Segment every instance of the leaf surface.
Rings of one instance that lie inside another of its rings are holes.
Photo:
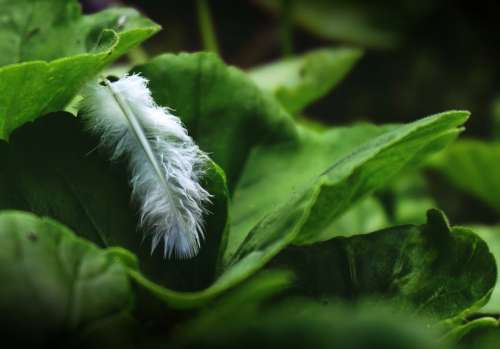
[[[34,342],[76,331],[97,321],[131,310],[133,299],[132,289],[125,267],[106,250],[102,250],[93,244],[75,236],[68,228],[48,218],[40,218],[28,213],[17,211],[2,211],[0,215],[0,275],[3,285],[0,289],[0,321],[3,330],[8,329],[20,332],[8,334]],[[24,338],[28,332],[30,338]]]
[[[297,276],[296,292],[324,301],[333,298],[342,298],[356,301],[367,298],[380,299],[393,303],[397,309],[406,309],[409,313],[437,320],[447,319],[477,310],[484,305],[496,282],[497,271],[494,257],[488,248],[487,244],[471,231],[463,228],[450,228],[445,216],[439,210],[429,210],[427,224],[418,226],[412,225],[399,226],[378,231],[373,233],[345,238],[336,238],[326,242],[305,246],[288,247],[271,262],[271,267],[289,267]]]
[[[55,0],[44,0],[38,1],[22,0],[16,1],[0,0],[1,15],[0,28],[0,139],[8,139],[11,132],[21,125],[46,113],[61,110],[73,99],[85,82],[95,77],[106,65],[146,39],[159,30],[159,26],[141,16],[134,10],[126,8],[114,8],[88,16],[82,16],[77,1]]]

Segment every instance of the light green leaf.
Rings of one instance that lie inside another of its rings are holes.
[[[483,201],[496,210],[500,211],[500,143],[496,142],[488,143],[476,140],[461,140],[447,149],[447,151],[441,154],[432,161],[431,166],[442,174],[457,188],[475,196]]]
[[[2,283],[0,290],[0,321],[2,329],[11,328],[9,335],[35,343],[42,340],[57,339],[63,334],[74,333],[97,322],[131,310],[133,298],[132,288],[125,267],[115,258],[105,250],[101,250],[87,241],[76,237],[69,229],[50,219],[37,217],[31,214],[17,211],[2,211],[0,216],[0,276]]]
[[[111,9],[89,16],[81,16],[78,3],[74,0],[44,0],[38,1],[22,0],[16,1],[0,0],[0,102],[0,139],[8,139],[11,132],[21,125],[46,113],[63,109],[78,92],[84,83],[95,76],[109,63],[159,30],[159,26],[138,14],[135,10],[124,8]]]
[[[233,196],[233,219],[225,260],[229,261],[237,250],[250,240],[257,242],[258,236],[264,236],[254,226],[261,223],[269,212],[273,212],[285,202],[292,202],[293,205],[310,207],[301,219],[299,230],[292,239],[297,244],[305,244],[338,236],[339,232],[330,229],[331,223],[359,199],[390,181],[393,176],[403,169],[414,165],[427,156],[438,150],[455,138],[460,131],[458,127],[467,119],[468,112],[448,112],[428,117],[400,127],[379,128],[371,125],[361,125],[348,128],[339,128],[321,133],[315,133],[309,130],[301,129],[300,144],[283,144],[275,146],[260,146],[253,150]],[[309,193],[302,199],[293,199],[290,193],[300,193],[305,190]],[[289,235],[293,229],[290,228],[274,234]],[[307,197],[308,203],[299,203]]]
[[[301,56],[279,61],[249,70],[249,76],[262,90],[275,96],[285,109],[292,113],[298,113],[309,104],[325,95],[344,78],[361,56],[362,52],[356,49],[347,48],[323,49],[313,51]]]
[[[337,297],[355,300],[367,298],[379,299],[393,303],[399,309],[406,309],[413,314],[439,320],[462,316],[478,309],[484,305],[496,282],[497,271],[494,256],[490,253],[487,244],[469,230],[462,228],[450,228],[445,216],[439,210],[429,210],[427,224],[419,226],[411,225],[399,226],[382,230],[369,234],[336,239],[313,245],[287,248],[271,262],[270,267],[288,267],[297,274],[296,292],[321,300],[326,300]]]

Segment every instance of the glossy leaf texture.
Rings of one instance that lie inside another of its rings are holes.
[[[158,31],[160,27],[134,10],[126,8],[114,8],[88,16],[81,16],[79,5],[76,0],[42,0],[38,1],[22,0],[17,1],[1,0],[0,5],[2,11],[0,23],[0,139],[8,139],[11,132],[21,125],[46,113],[61,110],[73,99],[85,82],[93,78],[108,64]]]

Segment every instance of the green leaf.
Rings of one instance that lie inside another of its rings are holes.
[[[498,261],[500,261],[500,226],[481,226],[477,225],[471,227],[488,245],[491,252],[495,257],[498,267]],[[488,302],[480,311],[493,314],[500,314],[500,279],[497,279],[497,283],[490,298]]]
[[[291,243],[308,243],[340,235],[329,226],[361,198],[390,180],[401,169],[413,166],[454,139],[461,130],[459,126],[468,118],[468,112],[448,112],[432,116],[407,125],[382,127],[363,125],[317,133],[296,125],[290,116],[282,110],[272,98],[266,97],[245,74],[234,68],[225,66],[214,54],[198,54],[162,55],[135,69],[149,78],[153,95],[159,104],[173,108],[183,120],[199,145],[226,171],[232,195],[232,221],[220,276],[210,287],[197,294],[185,295],[185,306],[192,306],[204,298],[209,298],[239,282],[261,268],[276,254]],[[167,303],[175,296],[136,274],[137,279]]]
[[[284,107],[291,113],[297,113],[311,103],[325,95],[346,76],[363,54],[360,50],[348,48],[341,48],[337,49],[322,49],[313,51],[301,56],[279,61],[249,70],[249,76],[262,90],[275,96]]]
[[[28,213],[13,211],[2,211],[0,216],[0,276],[2,283],[0,290],[0,323],[3,329],[11,329],[9,335],[34,343],[40,340],[56,339],[65,334],[77,332],[102,320],[113,317],[120,313],[128,312],[132,306],[133,297],[131,285],[125,267],[109,253],[82,239],[78,238],[67,228],[49,218],[40,218]]]
[[[38,1],[22,0],[16,1],[0,0],[2,15],[0,22],[0,95],[0,139],[8,139],[11,132],[21,125],[46,113],[63,109],[78,92],[85,82],[93,78],[109,63],[159,30],[159,26],[138,14],[135,10],[124,8],[115,8],[89,16],[81,16],[78,1],[54,0],[44,0]]]
[[[5,166],[5,181],[0,190],[0,208],[21,209],[52,217],[64,223],[80,235],[103,247],[114,246],[124,247],[137,254],[143,274],[161,285],[177,290],[192,291],[208,287],[215,277],[219,252],[223,245],[228,212],[227,191],[223,172],[213,163],[202,183],[213,196],[204,227],[206,239],[198,256],[187,261],[165,259],[161,253],[150,254],[150,240],[142,241],[142,232],[137,230],[138,221],[137,206],[130,202],[130,189],[128,183],[128,172],[123,162],[111,164],[104,153],[96,150],[97,140],[84,131],[79,119],[62,112],[40,118],[34,123],[25,125],[14,132],[2,162]],[[133,255],[127,257],[129,267],[134,270],[137,263]]]
[[[258,147],[252,152],[234,194],[232,208],[233,215],[232,225],[224,261],[229,262],[238,249],[250,250],[242,245],[250,243],[251,249],[258,249],[254,244],[266,247],[271,236],[281,239],[288,239],[287,235],[296,235],[291,238],[295,244],[305,244],[334,237],[340,234],[332,228],[336,219],[365,195],[387,183],[401,170],[413,166],[427,156],[438,150],[455,138],[460,131],[457,127],[467,119],[469,113],[452,111],[428,117],[403,126],[381,128],[369,125],[360,125],[347,128],[338,128],[327,132],[317,133],[304,129],[300,129],[300,143]],[[262,225],[269,215],[287,215],[282,211],[290,210],[290,206],[303,207],[303,211],[292,224],[291,222],[272,233],[268,231],[259,231],[256,225]],[[267,243],[258,241],[262,238]],[[308,194],[300,194],[305,190]],[[296,193],[294,198],[290,193]]]
[[[482,200],[490,206],[500,212],[500,182],[498,179],[500,175],[500,143],[488,143],[475,140],[462,140],[448,148],[446,152],[432,160],[431,166],[445,176],[453,186],[463,191],[473,195]]]
[[[414,314],[438,320],[462,316],[478,309],[485,303],[495,284],[497,272],[495,261],[485,242],[469,230],[462,228],[450,228],[445,216],[438,210],[429,210],[427,224],[419,226],[411,225],[393,227],[369,234],[350,237],[333,239],[327,242],[306,246],[290,247],[277,256],[271,263],[271,267],[288,267],[297,274],[296,292],[321,300],[337,297],[358,301],[367,297],[392,302],[398,309],[405,309]]]

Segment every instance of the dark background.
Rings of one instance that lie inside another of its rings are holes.
[[[344,124],[359,120],[369,120],[376,123],[409,121],[430,114],[450,109],[467,109],[473,113],[464,136],[490,138],[495,124],[494,110],[495,98],[500,96],[499,75],[496,65],[500,60],[500,28],[498,18],[500,3],[495,1],[391,0],[337,1],[328,1],[333,6],[347,7],[367,20],[365,25],[394,34],[399,39],[390,47],[371,47],[360,40],[354,43],[348,37],[331,40],[321,38],[297,25],[293,27],[293,53],[300,53],[315,48],[340,45],[353,45],[366,49],[365,56],[343,82],[332,92],[306,111],[309,116],[334,124]],[[246,68],[281,57],[280,28],[280,15],[265,8],[256,1],[244,0],[211,0],[210,4],[222,57],[227,63]],[[163,26],[163,30],[143,46],[151,56],[162,52],[195,51],[202,49],[197,22],[196,1],[153,1],[149,0],[105,1],[82,1],[85,13],[92,12],[112,4],[122,3],[136,8]]]

